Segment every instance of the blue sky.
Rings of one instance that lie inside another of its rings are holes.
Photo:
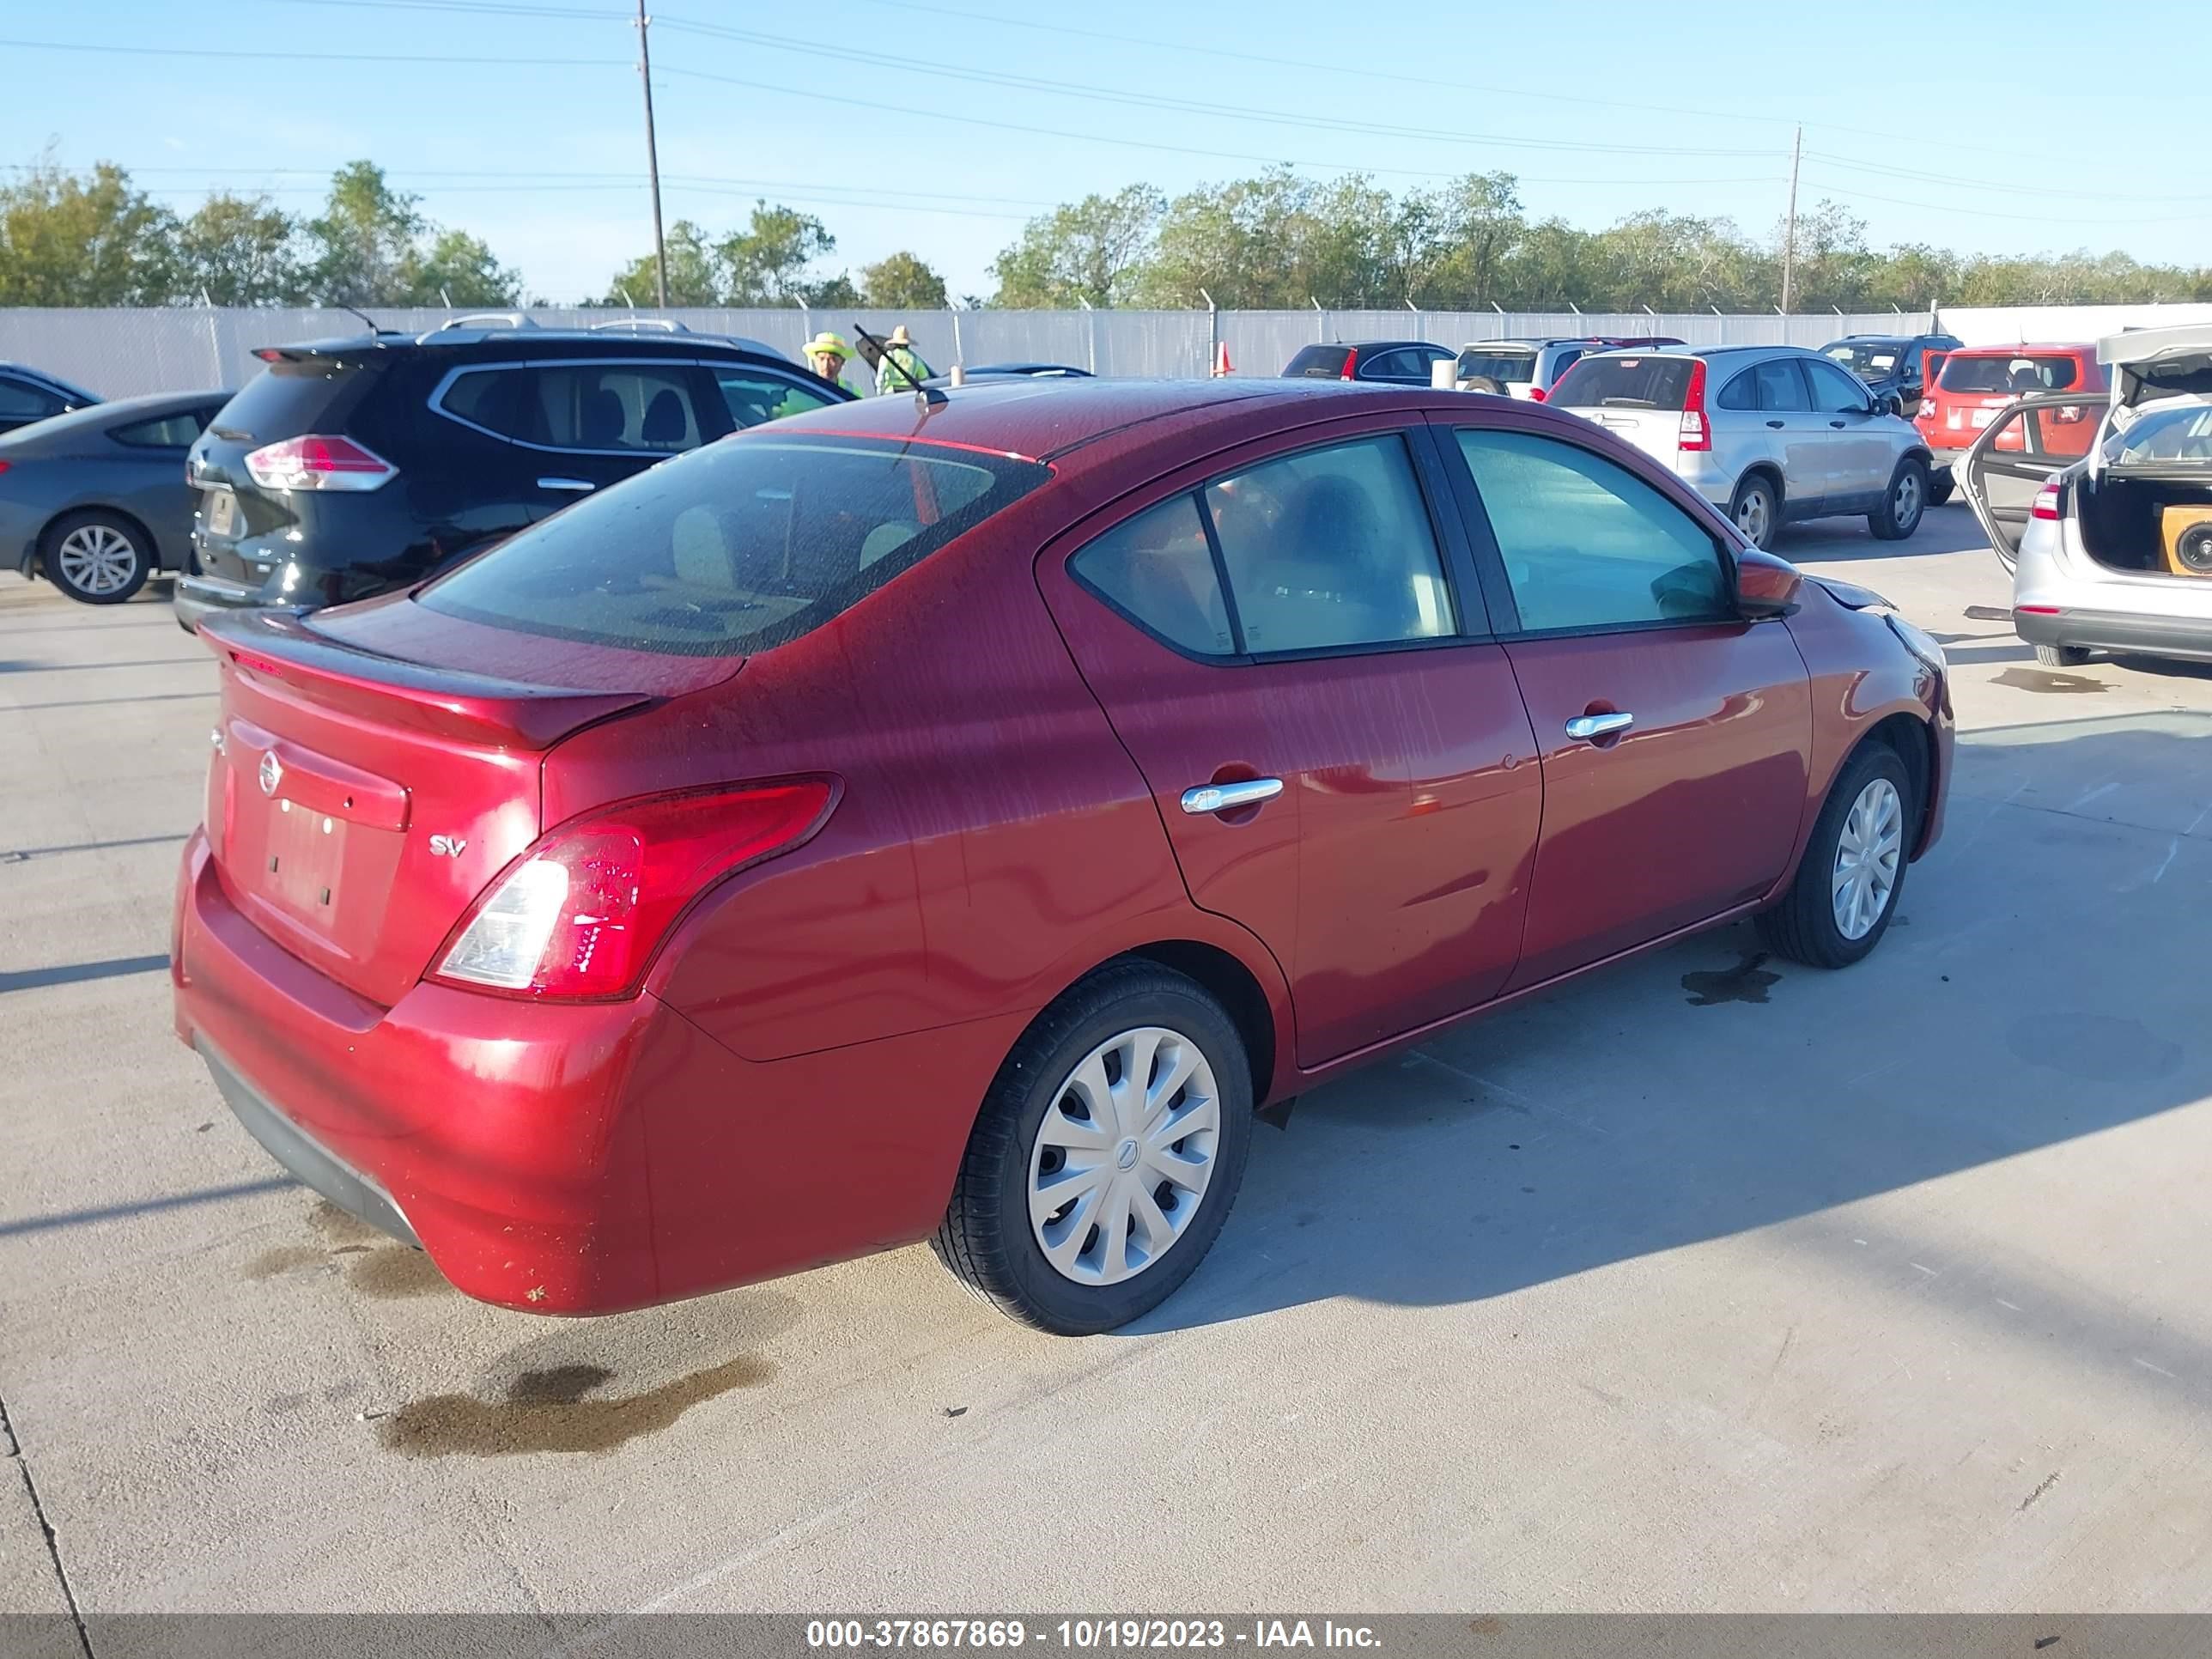
[[[1145,179],[1170,192],[1286,160],[1318,176],[1364,169],[1395,189],[1498,167],[1518,173],[1529,209],[1593,226],[1648,207],[1729,217],[1763,233],[1784,209],[1792,123],[1806,124],[1802,202],[1831,196],[1868,220],[1872,238],[1993,252],[2121,248],[2146,259],[2212,262],[2212,189],[2191,143],[2125,143],[2118,168],[2100,161],[2099,137],[2143,123],[2125,50],[2151,44],[2160,87],[2206,85],[2212,40],[2201,3],[1311,3],[1310,0],[1121,0],[1113,7],[963,0],[683,0],[653,15],[655,89],[666,216],[727,228],[761,195],[817,214],[839,240],[830,270],[911,246],[963,292],[988,293],[991,256],[1052,204]],[[111,159],[184,208],[210,187],[267,191],[294,209],[313,205],[331,168],[370,156],[436,219],[483,234],[537,293],[561,301],[601,291],[614,269],[651,246],[634,27],[619,0],[79,0],[46,7],[0,4],[0,162],[27,163],[51,141],[69,166]],[[28,41],[79,43],[96,52],[35,50]]]

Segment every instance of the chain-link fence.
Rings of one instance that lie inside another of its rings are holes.
[[[855,323],[880,334],[903,322],[933,367],[1039,362],[1069,364],[1102,375],[1187,378],[1207,374],[1223,345],[1237,375],[1277,374],[1303,345],[1334,340],[1420,339],[1453,345],[1497,338],[1666,336],[1698,345],[1792,343],[1815,348],[1844,333],[1914,333],[1929,325],[1928,313],[1775,314],[1371,311],[836,311],[794,308],[684,309],[659,313],[696,332],[753,338],[796,359],[805,341],[819,328],[850,334]],[[362,333],[361,319],[339,309],[175,308],[144,309],[0,309],[0,361],[23,362],[109,397],[239,385],[255,370],[254,347]],[[2125,328],[2212,320],[2212,305],[1945,308],[1939,325],[1971,345],[2094,339]],[[579,328],[629,324],[630,314],[615,310],[542,308],[525,314],[542,328]],[[451,311],[379,311],[379,325],[418,335],[455,319]]]
[[[793,358],[817,328],[850,333],[855,322],[881,334],[903,322],[933,367],[1037,361],[1067,364],[1103,375],[1183,378],[1206,375],[1225,344],[1236,374],[1277,374],[1303,345],[1331,340],[1423,339],[1451,345],[1504,337],[1663,335],[1698,344],[1788,343],[1817,346],[1845,332],[1917,331],[1924,316],[1769,315],[1304,310],[1273,312],[994,310],[921,312],[790,309],[683,309],[660,313],[696,332],[755,338]],[[152,309],[0,309],[0,360],[25,362],[108,397],[240,385],[258,367],[251,354],[256,347],[362,333],[361,319],[340,309],[179,308]],[[581,328],[629,322],[628,313],[604,309],[538,309],[526,314],[542,328]],[[379,326],[419,335],[455,318],[441,309],[375,312]]]

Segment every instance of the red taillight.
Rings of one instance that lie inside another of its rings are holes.
[[[1531,401],[1544,402],[1548,400],[1548,393],[1544,388],[1531,386],[1528,395]]]
[[[1347,349],[1340,377],[1344,380],[1349,381],[1354,380],[1357,358],[1357,348]]]
[[[831,801],[831,785],[819,779],[641,798],[593,812],[550,831],[488,887],[447,941],[429,977],[447,983],[538,1000],[605,1000],[634,994],[657,947],[674,922],[704,890],[743,866],[793,848],[823,823]]]
[[[2024,605],[2014,606],[2015,613],[2044,616],[2057,616],[2062,614],[2060,606]]]
[[[1678,447],[1685,452],[1706,452],[1712,447],[1705,410],[1706,362],[1702,358],[1693,358],[1679,428]]]
[[[10,469],[12,463],[5,460],[0,460],[0,474],[3,474]]]
[[[2055,521],[2060,519],[2061,485],[2053,481],[2044,484],[2032,501],[2030,515],[2034,520]]]
[[[397,469],[365,447],[345,437],[309,434],[288,439],[255,449],[244,457],[247,473],[259,487],[275,489],[370,490],[380,487],[397,474]]]

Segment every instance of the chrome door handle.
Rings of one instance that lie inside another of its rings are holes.
[[[589,492],[597,487],[592,482],[568,477],[548,477],[537,479],[537,484],[539,489],[579,492]]]
[[[1634,714],[1626,712],[1614,712],[1598,714],[1587,714],[1569,719],[1564,727],[1568,737],[1578,740],[1590,740],[1629,729],[1634,723]]]
[[[1259,804],[1281,794],[1285,785],[1280,779],[1270,777],[1193,787],[1186,790],[1180,798],[1181,809],[1188,815],[1206,815]]]

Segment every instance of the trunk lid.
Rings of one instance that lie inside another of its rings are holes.
[[[311,618],[264,611],[207,618],[199,633],[222,664],[222,708],[208,782],[205,823],[214,859],[231,901],[276,944],[372,1004],[388,1007],[417,981],[471,902],[540,834],[543,753],[580,727],[736,672],[736,660],[611,665],[589,652],[562,655],[586,684],[559,686],[512,678],[526,647],[499,630],[429,614],[404,598]]]

